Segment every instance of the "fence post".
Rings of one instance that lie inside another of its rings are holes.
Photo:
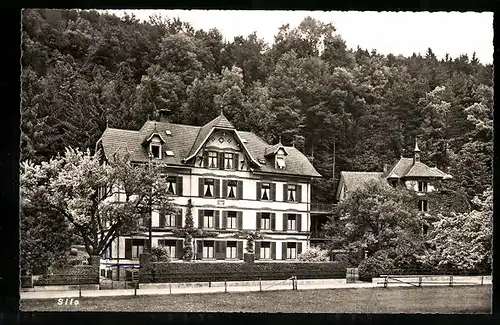
[[[224,283],[225,291],[227,294],[227,282],[225,278]]]
[[[295,289],[297,292],[298,288],[298,283],[297,276],[295,276]]]
[[[170,280],[169,285],[169,291],[171,295],[172,293],[172,284]]]
[[[418,285],[420,288],[422,285],[422,278],[420,275]]]
[[[484,276],[481,276],[481,285],[483,285],[484,280]]]
[[[259,278],[259,282],[260,292],[262,292],[262,285],[261,278]]]
[[[294,290],[295,284],[294,285],[295,280],[294,282],[294,278],[292,275],[292,290]]]
[[[209,287],[211,287],[211,281],[209,279]]]
[[[386,276],[384,282],[384,288],[387,288],[388,284],[388,276]]]
[[[453,286],[453,275],[450,275],[449,286]]]

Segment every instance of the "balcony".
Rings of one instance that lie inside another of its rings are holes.
[[[311,213],[325,213],[329,214],[333,212],[334,207],[336,206],[335,204],[325,203],[311,203],[311,205],[310,209]]]
[[[312,231],[310,237],[310,239],[325,239],[327,238],[326,233],[325,231],[321,230],[317,231]]]

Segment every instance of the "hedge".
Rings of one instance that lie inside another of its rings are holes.
[[[40,278],[38,280],[34,281],[34,285],[40,286],[51,285],[67,285],[90,284],[99,284],[99,274],[95,267],[91,266],[81,266],[65,270],[65,274],[48,274],[44,275]]]
[[[295,275],[299,279],[322,279],[345,278],[346,274],[346,270],[345,266],[337,262],[286,262],[224,263],[194,262],[192,263],[151,263],[150,265],[141,267],[139,271],[139,282],[144,283],[189,282],[228,281],[261,280],[283,280]]]

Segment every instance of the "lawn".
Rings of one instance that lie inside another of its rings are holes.
[[[21,300],[21,311],[114,311],[155,312],[268,312],[272,313],[279,312],[291,313],[295,312],[344,313],[474,313],[491,313],[491,285],[479,286],[406,288],[396,287],[390,288],[325,289],[321,290],[249,292],[233,293],[183,294],[155,296],[79,298],[79,306],[59,306],[56,299],[36,300]]]

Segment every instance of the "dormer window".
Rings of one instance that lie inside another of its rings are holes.
[[[153,158],[157,159],[161,159],[161,144],[155,144],[151,143],[150,145],[151,155]]]
[[[277,155],[276,158],[276,168],[279,169],[285,169],[285,160],[283,155]]]
[[[224,153],[224,168],[229,170],[233,169],[233,154],[231,153]]]
[[[418,192],[428,192],[428,185],[427,181],[418,181]]]

